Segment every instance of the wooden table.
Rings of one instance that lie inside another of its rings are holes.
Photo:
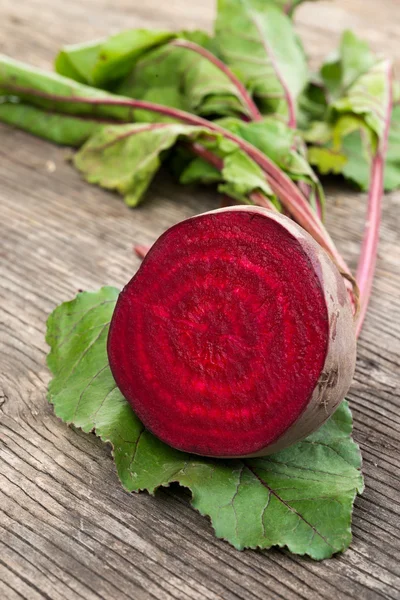
[[[46,367],[45,320],[57,303],[73,297],[79,289],[96,289],[105,284],[123,286],[140,264],[132,252],[132,243],[149,244],[166,228],[182,218],[219,205],[215,192],[180,188],[165,175],[153,185],[146,201],[138,210],[129,210],[118,197],[84,183],[65,158],[69,152],[6,126],[0,126],[0,459],[0,599],[50,600],[239,599],[400,598],[400,451],[399,379],[400,363],[400,192],[386,196],[377,272],[372,303],[359,346],[357,371],[349,397],[355,420],[355,436],[363,450],[366,491],[355,503],[352,546],[344,555],[319,563],[278,550],[239,552],[214,537],[210,524],[191,508],[184,493],[172,488],[155,494],[127,495],[119,484],[109,450],[93,436],[69,429],[55,417],[45,398],[49,374]],[[129,27],[211,28],[214,0],[0,0],[0,51],[46,68],[61,44],[87,40]],[[301,7],[296,21],[314,63],[336,45],[342,29],[349,27],[369,39],[373,47],[400,60],[400,2],[396,0],[330,0]],[[359,251],[366,197],[344,188],[328,187],[329,229],[353,268]]]

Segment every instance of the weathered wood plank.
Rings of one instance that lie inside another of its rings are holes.
[[[239,553],[225,543],[215,539],[209,523],[190,508],[185,493],[172,488],[154,496],[126,494],[119,485],[109,450],[94,437],[66,427],[56,419],[45,398],[49,375],[45,366],[45,320],[56,304],[74,296],[78,289],[95,289],[107,283],[122,287],[140,263],[131,251],[133,243],[149,244],[167,227],[185,217],[218,205],[214,192],[181,188],[165,176],[154,183],[145,204],[132,212],[115,196],[84,183],[65,159],[68,152],[0,124],[0,211],[1,217],[0,270],[0,597],[7,599],[95,600],[100,599],[245,599],[400,598],[400,501],[399,402],[400,392],[400,268],[399,263],[400,193],[386,197],[374,297],[360,343],[356,375],[350,396],[355,419],[355,436],[362,445],[367,488],[357,501],[354,516],[354,541],[349,552],[321,564],[277,550]],[[168,3],[96,0],[22,0],[2,0],[0,51],[47,68],[59,45],[94,38],[127,27],[211,27],[214,1],[175,0]],[[382,0],[379,7],[371,0],[336,0],[307,5],[299,11],[298,26],[314,63],[335,45],[342,30],[350,26],[370,40],[375,49],[387,52],[399,62],[400,5],[394,0]],[[329,188],[329,228],[351,265],[355,266],[362,232],[365,195]]]

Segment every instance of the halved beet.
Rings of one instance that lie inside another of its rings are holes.
[[[342,277],[328,256],[305,231],[288,218],[257,207],[232,207],[200,215],[177,224],[161,236],[148,253],[139,270],[120,294],[112,320],[108,341],[109,361],[116,383],[146,427],[163,441],[180,450],[214,457],[234,457],[267,454],[288,446],[314,431],[331,415],[348,390],[354,371],[356,347],[352,312]]]

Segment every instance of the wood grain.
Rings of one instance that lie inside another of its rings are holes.
[[[55,417],[45,398],[49,375],[45,365],[45,320],[56,304],[74,296],[79,289],[95,289],[105,284],[123,286],[140,263],[132,251],[133,244],[149,244],[170,225],[187,216],[218,206],[218,198],[210,191],[178,187],[165,174],[154,183],[144,206],[131,211],[115,196],[85,184],[65,159],[68,152],[5,126],[0,126],[0,529],[0,599],[9,600],[185,599],[202,600],[261,599],[400,598],[400,410],[400,263],[399,259],[400,193],[386,196],[377,272],[372,303],[360,342],[357,370],[349,398],[355,418],[355,436],[363,449],[366,491],[356,502],[353,525],[354,540],[349,552],[319,564],[280,550],[237,552],[227,544],[214,538],[210,524],[190,507],[186,494],[173,487],[152,497],[146,494],[130,495],[121,490],[108,449],[93,436],[68,428]],[[58,46],[99,37],[126,27],[211,28],[214,1],[171,0],[167,2],[130,0],[2,0],[0,51],[49,69]],[[302,6],[297,21],[313,64],[335,46],[342,30],[349,26],[368,39],[375,49],[388,53],[399,63],[400,5],[396,0],[360,0],[335,0]],[[328,187],[329,228],[351,266],[355,266],[361,238],[366,197],[343,188]]]

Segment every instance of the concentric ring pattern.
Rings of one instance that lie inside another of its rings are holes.
[[[301,244],[282,224],[259,213],[232,210],[201,215],[172,227],[154,245],[139,270],[120,295],[110,329],[108,348],[111,368],[117,384],[145,426],[165,442],[181,450],[212,456],[244,456],[258,451],[277,439],[292,425],[307,406],[322,370],[327,352],[329,330],[328,315],[323,290],[310,260]]]

